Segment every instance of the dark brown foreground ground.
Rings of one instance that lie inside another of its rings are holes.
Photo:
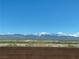
[[[30,48],[20,48],[22,47],[17,48],[5,47],[0,47],[0,59],[79,59],[79,48],[52,48],[54,47],[50,48],[45,48],[47,47],[41,48],[35,48],[37,47],[32,48],[28,47]]]

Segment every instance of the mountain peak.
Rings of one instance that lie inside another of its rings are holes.
[[[59,32],[56,34],[63,36],[68,36],[79,37],[79,32],[75,33],[69,33]]]
[[[39,35],[37,36],[46,35],[50,35],[52,33],[46,32],[40,32],[38,33],[34,33],[34,35]]]

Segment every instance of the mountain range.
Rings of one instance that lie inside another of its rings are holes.
[[[29,39],[36,40],[50,40],[48,39],[53,40],[79,40],[79,37],[77,36],[75,36],[75,34],[70,35],[69,33],[69,35],[64,33],[60,32],[56,34],[49,33],[45,32],[40,32],[42,33],[36,33],[27,35],[19,34],[3,34],[5,35],[0,34],[0,40],[29,40],[27,39],[31,40]]]

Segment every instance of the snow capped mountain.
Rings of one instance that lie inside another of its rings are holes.
[[[34,39],[32,40],[37,39],[48,39],[61,40],[79,40],[79,32],[75,33],[67,33],[59,32],[55,34],[54,33],[44,32],[38,32],[40,33],[28,34],[30,35],[17,34],[7,34],[1,35],[0,33],[0,39],[13,39],[11,40],[18,39]]]
[[[73,34],[69,34],[69,36],[79,37],[79,32]]]
[[[68,34],[61,32],[57,32],[58,35],[63,36],[67,36]]]
[[[68,36],[79,37],[79,32],[75,33],[68,33],[58,32],[57,34],[64,36]]]
[[[75,33],[69,33],[59,32],[55,33],[45,32],[39,32],[37,33],[30,34],[24,35],[26,34],[20,34],[8,33],[6,34],[0,33],[0,35],[6,35],[19,36],[25,36],[30,35],[37,36],[48,35],[52,35],[56,36],[54,35],[59,36],[68,36],[79,37],[79,32]]]
[[[70,33],[58,32],[56,34],[54,33],[44,32],[41,32],[37,33],[32,34],[34,35],[40,36],[43,35],[52,35],[63,36],[68,36],[79,37],[79,32],[75,33]]]
[[[51,33],[47,32],[40,32],[38,33],[34,33],[34,35],[39,35],[37,36],[46,35],[51,35]]]

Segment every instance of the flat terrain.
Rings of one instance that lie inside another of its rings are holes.
[[[0,40],[0,47],[70,47],[79,48],[79,41],[74,40],[76,41],[70,41],[72,40],[68,41],[70,40],[62,40],[64,41],[60,40],[62,41],[54,40]]]
[[[53,47],[0,47],[0,59],[79,59],[79,48],[63,48],[55,47],[57,48]]]

